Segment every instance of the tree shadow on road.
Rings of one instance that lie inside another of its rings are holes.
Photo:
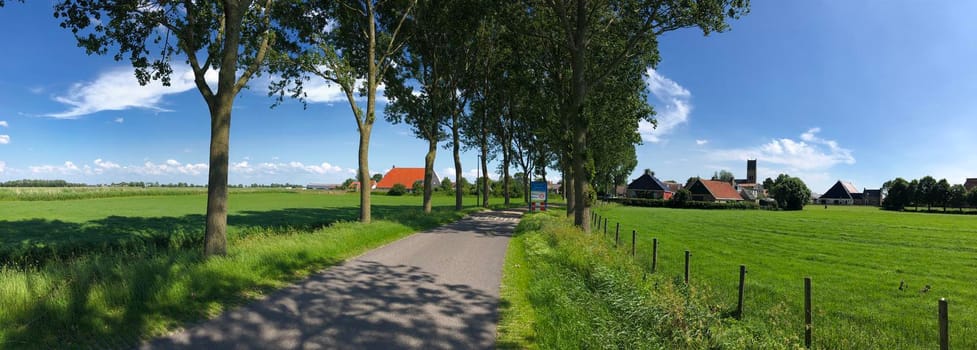
[[[412,266],[389,266],[369,261],[355,261],[346,265],[328,270],[271,295],[267,299],[224,314],[187,331],[142,345],[146,349],[193,348],[208,349],[226,348],[245,349],[294,348],[362,349],[397,349],[401,348],[454,349],[492,348],[495,340],[494,326],[498,299],[467,285],[438,283],[434,275]]]

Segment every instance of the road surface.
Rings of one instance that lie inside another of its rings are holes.
[[[521,213],[512,211],[478,212],[457,222],[429,231],[418,233],[364,254],[341,265],[326,269],[254,303],[225,313],[218,317],[172,335],[143,344],[142,349],[469,349],[492,349],[495,344],[498,301],[502,267],[508,242]]]

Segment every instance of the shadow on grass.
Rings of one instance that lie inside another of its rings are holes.
[[[34,219],[17,221],[0,221],[0,266],[33,267],[43,266],[49,260],[68,260],[94,252],[107,253],[145,254],[170,249],[195,249],[202,246],[205,224],[205,215],[192,214],[178,217],[133,217],[113,216],[81,223],[68,222],[57,220]],[[357,221],[360,209],[353,207],[339,208],[292,208],[264,211],[243,211],[228,215],[229,239],[234,240],[254,234],[273,235],[315,230],[342,221]],[[438,215],[424,215],[418,207],[373,205],[372,210],[373,218],[396,222],[417,230],[433,227],[443,222]],[[436,214],[450,211],[453,207],[446,206],[434,208]]]

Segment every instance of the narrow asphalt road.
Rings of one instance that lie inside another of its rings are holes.
[[[477,213],[455,223],[413,235],[367,253],[345,263],[325,270],[252,304],[227,312],[218,317],[178,333],[143,344],[142,349],[468,349],[494,349],[501,272],[508,241],[522,213],[494,211]]]

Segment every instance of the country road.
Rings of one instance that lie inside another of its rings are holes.
[[[181,332],[143,344],[142,349],[487,349],[494,348],[502,267],[508,241],[522,213],[514,211],[493,211],[473,214],[457,222],[413,235],[366,253],[341,265],[326,269],[249,305],[229,311],[216,318],[191,327]]]

